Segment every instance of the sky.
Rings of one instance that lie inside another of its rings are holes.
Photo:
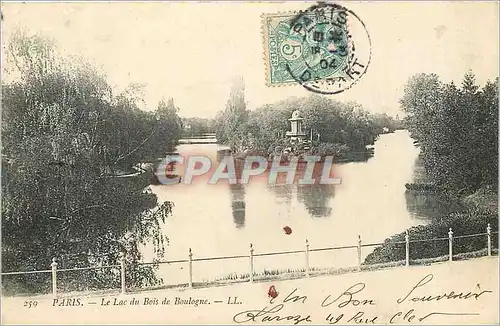
[[[38,33],[54,39],[60,49],[69,54],[81,55],[103,71],[112,85],[119,91],[131,83],[145,84],[144,97],[148,108],[154,108],[161,98],[173,98],[182,116],[212,117],[226,105],[233,79],[242,75],[246,84],[245,93],[249,108],[253,109],[294,96],[308,96],[311,92],[299,86],[267,87],[265,77],[265,66],[263,57],[262,14],[305,9],[314,3],[296,2],[260,2],[164,3],[160,2],[138,3],[38,3],[3,3],[2,43],[7,42],[11,33],[18,27],[32,33]],[[350,89],[335,95],[322,95],[341,101],[356,101],[372,112],[384,112],[394,116],[401,113],[399,103],[407,79],[416,73],[437,73],[444,82],[454,81],[459,84],[466,71],[473,70],[479,85],[498,76],[499,64],[499,2],[378,2],[338,2],[356,13],[366,26],[372,42],[372,58],[366,74]]]

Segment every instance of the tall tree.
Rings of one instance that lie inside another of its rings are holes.
[[[249,111],[246,105],[244,92],[245,90],[245,85],[242,77],[236,77],[230,92],[230,97],[227,103],[224,111],[220,111],[216,118],[216,136],[219,142],[227,144],[237,152],[241,151],[248,145],[249,133],[248,125]]]
[[[427,172],[437,185],[443,189],[456,194],[463,194],[472,192],[484,186],[496,188],[496,180],[498,165],[497,149],[498,139],[498,117],[497,86],[489,81],[482,90],[475,84],[475,78],[472,72],[467,72],[459,89],[454,83],[446,84],[441,83],[436,75],[419,74],[413,77],[407,83],[401,103],[408,115],[406,121],[411,134],[418,142],[422,150],[421,154],[424,165]]]
[[[163,252],[164,235],[160,224],[172,210],[172,202],[158,203],[156,196],[147,190],[151,176],[144,174],[124,178],[121,172],[139,163],[147,154],[146,146],[139,146],[150,129],[144,130],[150,119],[123,98],[113,98],[111,90],[104,77],[87,64],[61,58],[53,44],[38,36],[28,36],[19,32],[8,46],[12,82],[2,84],[2,271],[47,269],[53,257],[68,267],[79,267],[91,264],[117,264],[120,252],[126,252],[128,261],[135,267],[129,269],[128,281],[131,285],[154,284],[158,282],[151,268],[138,268],[135,263],[141,258],[139,247],[142,242],[153,241],[160,256]],[[116,286],[119,278],[108,270],[91,270],[83,273],[88,277],[85,282],[77,282],[74,287],[109,285]],[[40,291],[46,286],[45,279],[36,275],[15,277],[8,282],[3,282],[4,287],[15,283],[28,291]]]
[[[166,104],[164,100],[160,101],[157,108],[156,113],[157,120],[159,121],[157,139],[163,140],[161,148],[156,149],[162,153],[173,151],[177,144],[177,140],[181,137],[183,126],[182,121],[178,114],[179,108],[175,104],[173,98],[170,98]]]

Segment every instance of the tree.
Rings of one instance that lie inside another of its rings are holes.
[[[336,148],[330,155],[337,155],[340,147],[342,153],[354,150],[363,152],[368,144],[373,144],[379,134],[383,132],[382,127],[378,125],[374,117],[367,112],[358,103],[342,103],[320,96],[314,95],[309,97],[299,98],[291,98],[277,103],[265,105],[253,111],[241,110],[230,110],[237,101],[230,101],[226,110],[219,112],[216,119],[217,139],[223,143],[236,143],[241,145],[232,148],[249,148],[254,153],[268,154],[273,153],[276,147],[284,145],[286,132],[291,128],[289,120],[293,111],[298,110],[303,118],[303,131],[308,135],[313,134],[313,140],[317,141],[319,136],[322,143],[329,143],[329,146],[323,146],[321,150],[329,148]],[[242,98],[237,96],[231,98]]]
[[[183,124],[183,137],[198,137],[208,133],[213,133],[214,131],[213,123],[214,123],[213,119],[200,118],[196,117],[192,117],[188,118],[182,118]]]
[[[460,89],[454,83],[443,84],[435,74],[428,75],[422,74],[411,77],[407,84],[401,103],[407,114],[406,123],[412,135],[418,142],[421,149],[422,161],[427,172],[436,185],[447,192],[458,194],[470,193],[484,186],[496,188],[496,180],[498,165],[498,104],[497,100],[498,96],[497,86],[489,81],[481,91],[475,83],[475,76],[469,71],[464,78]]]
[[[233,83],[230,94],[225,110],[218,113],[215,119],[216,136],[219,142],[229,145],[235,152],[240,152],[248,146],[248,137],[249,130],[248,125],[249,111],[246,106],[244,91],[245,87],[243,79],[241,77],[237,77]]]
[[[157,139],[162,140],[162,141],[159,145],[161,146],[158,150],[162,153],[173,151],[177,144],[177,140],[181,137],[183,126],[181,118],[178,116],[179,108],[175,106],[173,98],[169,98],[167,105],[164,100],[160,101],[157,108],[156,115],[158,122],[158,130]]]
[[[288,128],[289,121],[288,120],[291,115],[292,107],[278,108],[268,105],[266,105],[261,108],[250,112],[248,127],[252,134],[252,150],[257,153],[259,152],[265,155],[273,152],[276,146],[286,146],[281,140],[282,140]]]
[[[480,112],[479,121],[479,126],[477,130],[479,142],[478,150],[481,154],[481,176],[482,186],[491,187],[494,191],[498,192],[498,183],[495,181],[498,180],[498,100],[499,96],[498,92],[499,82],[498,76],[494,82],[487,82],[480,95],[480,105],[482,109]]]
[[[130,177],[122,177],[123,171],[137,164],[148,155],[146,143],[159,141],[152,138],[143,142],[150,130],[151,117],[138,110],[126,97],[114,98],[105,78],[89,65],[72,59],[67,61],[57,55],[55,46],[41,37],[18,33],[9,45],[8,55],[13,63],[9,68],[14,81],[2,85],[2,266],[3,271],[22,270],[45,270],[54,256],[61,264],[71,267],[117,264],[120,252],[126,252],[130,265],[128,279],[131,285],[156,284],[160,281],[155,276],[151,267],[139,268],[136,264],[141,258],[139,247],[142,243],[153,241],[160,257],[163,253],[164,236],[161,230],[161,223],[171,213],[173,204],[169,201],[159,204],[155,195],[148,191],[150,176],[145,173]],[[86,281],[73,284],[74,289],[89,286],[116,286],[119,279],[107,270],[91,270],[79,275],[89,277]],[[3,283],[7,291],[14,283],[27,291],[42,291],[46,285],[45,278],[34,275],[20,276]]]

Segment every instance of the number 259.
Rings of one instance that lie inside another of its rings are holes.
[[[35,307],[37,307],[38,302],[33,300],[28,300],[30,301],[25,301],[24,303],[24,307],[30,308]]]

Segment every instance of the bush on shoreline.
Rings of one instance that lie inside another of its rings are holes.
[[[476,209],[470,209],[463,212],[451,213],[426,225],[420,225],[408,229],[410,240],[410,260],[439,257],[448,254],[448,232],[451,227],[454,237],[458,237],[475,234],[486,233],[486,229],[489,222],[493,233],[498,229],[498,217],[494,215],[485,213]],[[384,263],[401,260],[405,259],[405,239],[405,231],[386,239],[383,245],[377,248],[370,254],[366,258],[363,264],[367,265],[372,264]],[[486,235],[474,237],[455,238],[453,242],[453,250],[454,254],[476,251],[486,248],[487,244]],[[498,238],[498,234],[492,235],[492,246],[497,249]],[[432,239],[439,239],[441,240],[427,241]]]

